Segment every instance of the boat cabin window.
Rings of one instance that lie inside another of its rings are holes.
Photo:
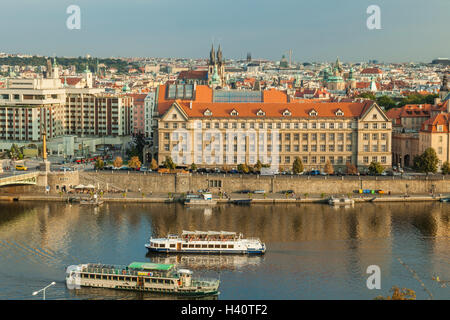
[[[170,244],[170,248],[175,248],[175,244]]]
[[[187,248],[189,246],[186,244],[182,244],[182,248]]]
[[[192,243],[191,245],[190,243],[189,248],[194,248],[195,247]]]
[[[228,245],[228,248],[234,248],[234,245]]]
[[[221,245],[221,248],[227,248],[227,245]]]
[[[195,247],[196,248],[200,248],[202,246],[200,244],[196,244]]]
[[[210,244],[209,243],[208,248],[214,248],[214,245]]]
[[[167,246],[165,244],[161,244],[160,243],[159,247],[163,248]]]
[[[220,248],[220,245],[215,245],[215,248]]]
[[[205,244],[201,246],[203,247],[201,248],[205,248],[209,247]]]
[[[143,279],[145,280],[145,283],[150,283],[150,279],[148,278]]]
[[[101,279],[101,276],[100,275],[96,275],[95,278],[97,279]]]

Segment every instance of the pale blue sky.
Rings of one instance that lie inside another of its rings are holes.
[[[438,57],[450,57],[450,0],[302,0],[139,0],[18,0],[10,1],[2,0],[0,14],[0,52],[76,56],[88,54],[101,57],[120,56],[179,57],[198,58],[207,57],[212,41],[216,44],[221,44],[225,58],[237,59],[246,57],[248,51],[255,57],[280,60],[282,54],[292,48],[295,61],[330,61],[339,56],[342,61],[358,62],[373,59],[390,62],[429,61]],[[66,8],[73,3],[81,8],[81,30],[67,30],[66,25]],[[373,3],[381,7],[381,30],[370,30],[366,28],[367,7]]]

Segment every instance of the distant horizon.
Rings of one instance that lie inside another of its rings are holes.
[[[25,55],[34,57],[53,58],[78,59],[76,58],[89,59],[167,59],[198,60],[208,60],[210,57],[167,57],[145,56],[96,56],[90,55],[89,58],[85,55],[81,56],[75,56],[49,55],[32,53],[24,52],[10,52],[0,51],[1,54],[12,55]],[[316,63],[334,63],[338,57],[342,64],[371,63],[376,60],[378,64],[407,64],[411,63],[418,64],[431,64],[435,60],[450,60],[450,58],[439,57],[433,58],[429,61],[400,61],[402,62],[385,61],[375,58],[371,58],[366,60],[360,61],[350,61],[342,60],[339,56],[334,59],[330,60],[314,61],[292,61],[293,65],[294,64],[302,63],[300,64],[309,63],[313,64]],[[252,57],[251,61],[265,60],[266,61],[275,62],[280,61],[281,58],[277,60],[272,60],[268,58],[260,57]],[[236,61],[243,61],[247,58],[230,58],[224,57],[225,61],[229,60]]]
[[[53,57],[58,56],[82,57],[87,54],[101,58],[156,58],[207,59],[212,43],[216,48],[220,43],[225,59],[245,60],[248,52],[257,59],[279,61],[284,54],[287,58],[289,49],[293,51],[292,61],[303,62],[333,62],[338,55],[342,61],[364,62],[375,60],[386,63],[429,63],[437,57],[450,56],[450,44],[448,40],[450,0],[430,0],[426,2],[419,0],[340,0],[309,1],[303,0],[259,0],[256,6],[254,0],[241,0],[237,3],[212,0],[130,0],[126,2],[110,0],[45,0],[38,2],[26,0],[2,3],[3,14],[0,24],[2,31],[2,50]],[[67,24],[72,14],[66,12],[73,4],[80,8],[80,28],[70,29]],[[380,28],[369,28],[371,14],[369,8],[374,5],[380,9]]]

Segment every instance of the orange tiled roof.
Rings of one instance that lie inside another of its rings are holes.
[[[309,114],[312,110],[316,110],[318,118],[337,118],[336,113],[339,109],[344,112],[343,118],[356,118],[361,116],[374,102],[368,100],[361,102],[349,102],[343,103],[337,102],[333,103],[329,102],[315,103],[252,103],[215,103],[189,102],[177,100],[176,101],[188,116],[192,118],[198,118],[209,117],[204,115],[206,110],[212,111],[212,118],[233,118],[230,113],[236,109],[239,118],[257,118],[262,117],[257,115],[258,111],[261,110],[265,113],[265,118],[279,118],[283,117],[300,118],[312,118]],[[164,104],[159,106],[159,114],[165,113],[172,104]],[[287,109],[290,113],[290,116],[282,115]]]
[[[387,111],[387,116],[392,119],[406,118],[406,117],[410,118],[411,117],[425,117],[430,116],[430,112],[432,108],[432,104],[409,104],[411,105],[406,105],[400,108],[393,108]]]
[[[438,114],[436,115],[432,118],[424,122],[422,125],[421,131],[423,132],[436,133],[449,133],[450,120],[450,116],[449,112],[444,114]],[[439,126],[442,125],[442,130],[438,132],[438,126]]]

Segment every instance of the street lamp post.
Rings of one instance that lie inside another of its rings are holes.
[[[53,282],[52,283],[42,289],[39,290],[32,293],[33,296],[37,295],[39,292],[43,291],[43,300],[45,300],[45,290],[51,286],[55,285],[57,283]]]

